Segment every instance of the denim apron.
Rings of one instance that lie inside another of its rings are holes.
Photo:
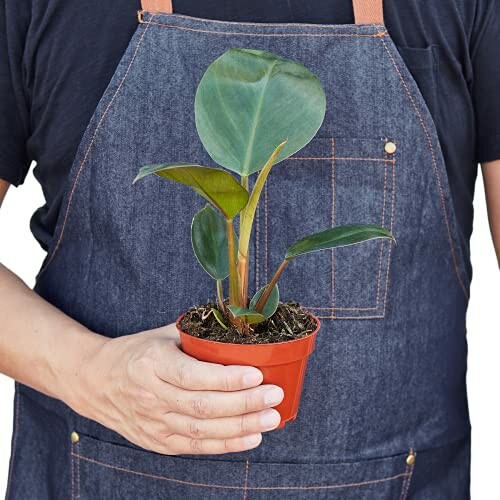
[[[287,246],[301,236],[329,226],[362,222],[383,225],[394,233],[398,244],[376,240],[360,246],[313,254],[287,269],[281,284],[283,300],[297,300],[323,320],[315,351],[310,359],[298,419],[283,429],[265,434],[262,446],[248,452],[217,456],[164,456],[139,448],[111,430],[77,414],[61,402],[18,384],[15,399],[15,418],[8,500],[218,499],[463,500],[469,498],[469,425],[465,383],[466,365],[465,317],[469,290],[468,260],[457,227],[443,156],[429,108],[384,25],[381,0],[354,0],[355,25],[263,24],[223,22],[189,17],[168,12],[169,1],[144,1],[138,27],[87,128],[73,164],[55,235],[37,281],[36,292],[93,331],[113,338],[173,323],[181,312],[214,296],[214,285],[192,255],[189,227],[193,214],[205,204],[186,187],[166,182],[153,176],[133,186],[131,181],[143,164],[182,160],[213,166],[197,135],[193,109],[196,86],[210,62],[232,47],[245,47],[270,51],[302,63],[319,76],[327,94],[327,116],[317,136],[301,152],[273,168],[258,214],[251,244],[254,261],[249,281],[256,289],[268,282]]]

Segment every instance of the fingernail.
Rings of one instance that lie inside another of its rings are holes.
[[[244,372],[243,377],[243,384],[246,386],[253,387],[259,385],[262,381],[262,374],[259,370],[253,369],[248,371]]]
[[[260,417],[261,424],[264,430],[271,430],[275,428],[280,424],[281,418],[279,414],[276,410],[267,410],[261,414],[261,419]]]
[[[268,406],[273,406],[278,404],[283,400],[284,394],[282,389],[278,387],[274,387],[276,388],[269,389],[264,395],[264,403]]]
[[[245,438],[246,444],[249,446],[255,446],[259,445],[262,439],[262,435],[260,434],[253,434],[255,435],[250,435]]]

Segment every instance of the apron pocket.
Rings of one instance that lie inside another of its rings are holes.
[[[394,232],[395,179],[397,154],[385,153],[385,144],[388,140],[396,142],[395,138],[349,138],[330,137],[314,139],[293,157],[275,166],[270,174],[259,209],[256,236],[257,268],[257,288],[266,284],[279,265],[288,246],[308,234],[334,226],[365,223],[381,225]],[[280,279],[282,300],[287,301],[300,300],[304,307],[321,318],[334,319],[363,319],[384,318],[388,289],[392,242],[376,240],[356,246],[314,253],[302,257],[288,267]]]
[[[110,500],[136,500],[140,498],[157,499],[244,499],[248,500],[291,499],[385,500],[400,500],[406,498],[413,470],[412,466],[406,464],[406,454],[387,458],[352,463],[330,464],[292,464],[262,463],[167,456],[106,442],[81,434],[79,442],[73,446],[72,461],[74,498],[85,500],[105,499]]]

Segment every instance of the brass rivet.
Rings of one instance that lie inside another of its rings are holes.
[[[397,148],[396,149],[396,144],[393,142],[390,141],[385,143],[385,148],[384,148],[386,153],[391,155],[395,153]]]
[[[80,439],[79,434],[77,432],[73,431],[71,434],[71,442],[74,444],[78,443]]]
[[[414,453],[410,453],[407,457],[406,459],[406,463],[408,466],[412,466],[415,464],[416,456]]]

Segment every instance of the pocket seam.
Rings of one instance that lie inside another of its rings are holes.
[[[385,318],[388,293],[392,251],[392,243],[389,242],[389,247],[386,251],[387,242],[381,240],[378,262],[378,271],[376,301],[375,307],[335,307],[335,252],[332,250],[331,269],[332,282],[331,291],[331,307],[303,305],[305,309],[316,311],[316,315],[322,319],[344,319],[348,320],[367,319],[380,319]],[[395,198],[396,185],[395,181],[397,158],[395,154],[390,155],[386,152],[381,158],[345,156],[335,156],[335,137],[317,137],[318,140],[331,140],[331,156],[291,156],[287,161],[330,161],[332,174],[332,209],[331,226],[335,225],[335,163],[339,161],[345,162],[354,161],[360,161],[384,163],[384,182],[382,208],[382,226],[385,226],[387,208],[388,186],[388,165],[392,165],[390,215],[390,231],[394,232]],[[263,274],[266,281],[269,275],[268,269],[269,259],[268,236],[268,188],[267,183],[264,190],[264,270]],[[385,282],[385,290],[383,301],[380,300],[383,280],[382,276],[384,249],[387,253],[387,258]],[[259,287],[259,281],[260,266],[256,260],[257,278],[257,287]],[[257,226],[256,235],[258,244],[260,238],[259,223]],[[337,311],[346,311],[345,315],[338,314]],[[375,311],[371,314],[363,315],[363,312]],[[382,139],[387,142],[389,138]],[[352,312],[349,316],[347,311]]]
[[[391,476],[378,479],[343,484],[323,485],[306,485],[284,486],[248,486],[247,479],[248,466],[245,462],[245,481],[242,486],[199,483],[191,482],[177,479],[118,466],[82,455],[77,446],[77,452],[72,454],[78,461],[83,460],[93,464],[112,469],[123,473],[136,475],[152,479],[166,481],[193,487],[221,489],[243,491],[273,491],[280,490],[284,491],[327,490],[349,488],[359,487],[387,482],[399,479],[405,478],[404,485],[411,476],[412,470],[408,471],[409,466],[405,468],[403,472]]]
[[[407,465],[406,470],[407,471],[408,475],[403,482],[402,489],[400,497],[400,500],[405,500],[408,498],[408,494],[409,494],[412,477],[413,477],[414,465]],[[412,448],[409,453],[412,454],[416,457],[417,455],[416,453]]]

